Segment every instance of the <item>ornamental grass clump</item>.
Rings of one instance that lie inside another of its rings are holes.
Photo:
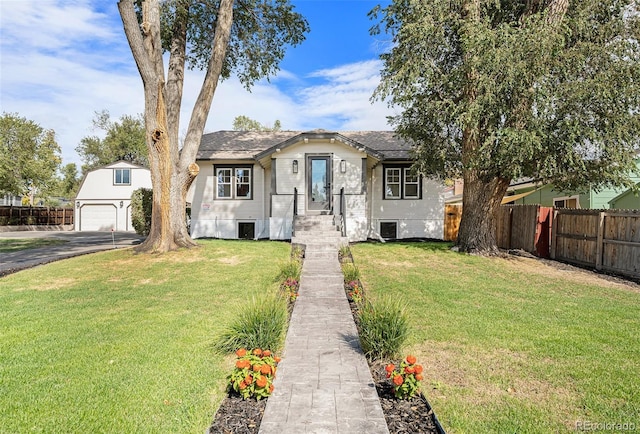
[[[397,399],[410,399],[420,392],[420,383],[423,379],[423,369],[422,365],[416,363],[416,356],[408,355],[401,363],[399,367],[397,367],[392,363],[388,364],[385,368],[388,378],[392,381],[393,385],[394,394]]]
[[[357,266],[351,263],[344,263],[346,264],[342,264],[342,270],[344,277],[344,282],[359,281],[360,279],[360,271]]]
[[[386,297],[374,302],[366,298],[360,306],[358,312],[360,341],[364,352],[369,360],[392,359],[399,353],[409,333],[407,313],[404,305],[396,299]]]
[[[278,276],[276,278],[277,281],[284,281],[290,278],[300,281],[299,280],[302,268],[302,260],[296,257],[294,257],[281,264]]]
[[[274,355],[268,350],[261,350],[259,347],[248,352],[244,347],[236,351],[237,358],[233,372],[229,376],[229,387],[237,393],[244,399],[254,398],[257,400],[268,397],[272,393],[274,389],[273,383],[280,358]]]
[[[288,301],[279,295],[271,295],[252,299],[252,301],[242,306],[230,326],[224,331],[215,344],[215,348],[221,352],[231,352],[239,348],[270,348],[277,350],[282,347],[288,323]]]

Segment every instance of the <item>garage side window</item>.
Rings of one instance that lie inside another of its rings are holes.
[[[252,199],[252,167],[248,166],[215,166],[215,172],[216,174],[215,179],[216,185],[215,190],[217,199]]]
[[[126,168],[127,169],[114,169],[114,185],[130,185],[131,183],[131,177],[130,169]]]

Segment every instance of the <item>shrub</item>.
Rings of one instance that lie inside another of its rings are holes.
[[[416,363],[416,358],[410,354],[401,363],[399,369],[393,364],[388,364],[385,368],[387,374],[387,378],[391,379],[393,386],[394,394],[397,399],[412,399],[419,391],[420,387],[420,383],[423,379],[422,373],[423,371],[423,367]]]
[[[298,296],[299,282],[295,278],[289,277],[281,284],[280,288],[283,294],[290,302],[294,302]]]
[[[282,297],[275,295],[253,298],[246,306],[242,306],[235,319],[228,328],[218,339],[214,346],[218,351],[228,353],[240,348],[270,348],[276,350],[280,348],[284,340],[288,319],[287,301]]]
[[[408,321],[405,308],[398,300],[387,297],[373,303],[369,300],[365,300],[360,306],[358,311],[358,315],[360,327],[360,337],[361,345],[366,356],[371,360],[390,358],[395,357],[399,352],[408,336]]]
[[[342,270],[344,277],[345,282],[358,281],[360,280],[360,272],[358,268],[358,267],[351,263],[344,263],[346,264],[342,264]]]
[[[144,236],[148,235],[150,233],[151,225],[152,211],[153,197],[151,189],[143,188],[139,188],[132,193],[131,200],[131,216],[132,224],[137,234]]]
[[[347,294],[350,300],[358,304],[362,302],[364,297],[363,289],[359,281],[353,281],[347,282]]]
[[[273,382],[278,363],[280,359],[274,355],[268,350],[262,350],[258,348],[250,351],[242,348],[236,351],[237,359],[233,372],[229,376],[229,387],[239,394],[243,399],[256,398],[257,400],[268,397],[274,390]]]

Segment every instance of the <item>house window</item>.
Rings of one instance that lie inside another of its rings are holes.
[[[130,170],[131,169],[128,168],[124,169],[114,169],[114,185],[130,185],[131,183],[130,174]]]
[[[573,197],[554,198],[554,207],[557,208],[561,208],[576,209],[580,208],[579,205],[579,196],[571,196]]]
[[[238,238],[243,239],[255,239],[255,222],[238,222]]]
[[[380,234],[383,239],[396,239],[397,237],[397,222],[380,222]]]
[[[410,167],[392,166],[386,166],[384,169],[384,187],[383,185],[385,199],[421,199],[421,176],[413,172]]]
[[[412,173],[410,168],[404,168],[404,198],[409,199],[419,199],[419,175],[416,173]]]
[[[252,168],[248,166],[239,167],[231,166],[216,166],[215,170],[216,176],[216,198],[223,199],[252,199]]]

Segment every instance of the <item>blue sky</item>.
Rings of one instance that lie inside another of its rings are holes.
[[[125,114],[134,114],[143,112],[142,84],[125,38],[115,0],[1,0],[0,5],[0,111],[18,114],[56,132],[57,140],[62,149],[63,162],[81,163],[74,149],[83,137],[102,133],[91,128],[95,111],[107,109],[114,120]],[[385,117],[394,113],[382,102],[371,103],[370,98],[379,81],[380,55],[389,42],[384,36],[369,36],[369,29],[374,23],[368,19],[367,12],[380,3],[388,5],[389,1],[353,0],[293,0],[296,10],[304,15],[310,23],[311,31],[302,45],[288,50],[278,75],[255,85],[250,94],[233,78],[222,83],[217,89],[205,132],[231,128],[235,117],[243,114],[268,125],[279,119],[284,129],[301,130],[320,128],[331,130],[389,130]],[[202,80],[202,72],[192,71],[186,74],[181,126],[185,126]]]

